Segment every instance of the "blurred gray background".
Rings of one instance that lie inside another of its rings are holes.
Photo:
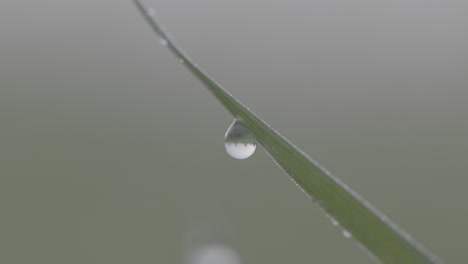
[[[344,238],[322,213],[259,148],[255,156],[245,161],[233,160],[224,151],[223,136],[232,118],[198,81],[187,72],[159,42],[130,1],[91,0],[73,1],[46,0],[42,1],[1,1],[0,9],[0,263],[183,263],[185,251],[193,245],[204,242],[218,242],[231,246],[245,263],[374,263],[351,241]],[[256,113],[385,213],[448,263],[461,263],[468,258],[468,208],[466,203],[468,136],[468,2],[460,0],[398,0],[392,1],[344,0],[284,1],[146,0],[147,5],[155,8],[161,20],[195,61]]]

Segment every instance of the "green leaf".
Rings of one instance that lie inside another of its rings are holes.
[[[274,161],[289,175],[300,188],[316,202],[335,223],[339,225],[379,260],[383,263],[390,264],[421,264],[426,263],[439,264],[443,262],[439,259],[375,208],[367,201],[330,173],[297,147],[292,144],[235,98],[196,65],[175,43],[156,21],[153,12],[145,8],[140,1],[135,0],[136,5],[145,19],[161,39],[161,43],[169,49],[212,93],[234,117],[242,119],[249,127],[258,141]]]

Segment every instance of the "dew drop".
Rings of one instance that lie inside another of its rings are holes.
[[[343,230],[343,232],[342,232],[344,237],[347,238],[351,238],[352,236],[352,235],[349,231],[345,230]]]
[[[256,140],[253,134],[247,126],[243,121],[239,119],[235,119],[228,129],[225,135],[225,148],[227,153],[232,157],[236,159],[246,159],[253,155],[256,149]]]
[[[168,43],[166,39],[162,38],[160,40],[160,44],[165,47],[169,46],[168,45]]]

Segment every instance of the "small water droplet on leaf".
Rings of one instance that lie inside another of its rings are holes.
[[[239,119],[235,119],[228,129],[225,135],[225,148],[227,153],[232,157],[236,159],[246,159],[253,155],[256,149],[256,140],[254,135],[243,121]]]
[[[349,231],[345,230],[343,230],[343,236],[346,238],[351,238],[352,236],[352,235]]]
[[[163,46],[167,47],[168,45],[168,43],[166,39],[162,38],[160,40],[160,44]]]

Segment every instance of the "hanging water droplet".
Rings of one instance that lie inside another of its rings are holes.
[[[161,45],[166,47],[167,45],[168,47],[168,43],[166,39],[162,38],[161,37],[160,42]]]
[[[244,159],[248,158],[255,152],[256,148],[256,140],[253,134],[247,126],[243,121],[239,119],[235,119],[228,129],[225,135],[225,144],[226,152],[232,157],[236,159]]]

